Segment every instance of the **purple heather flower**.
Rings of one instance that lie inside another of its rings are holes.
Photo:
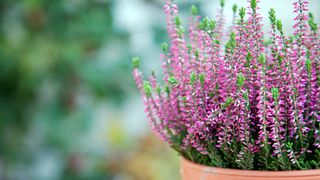
[[[320,48],[319,29],[312,16],[307,14],[308,8],[308,0],[297,0],[293,3],[295,15],[294,34],[297,38],[290,38],[284,34],[281,21],[277,19],[274,9],[269,11],[270,29],[268,36],[271,41],[264,41],[265,36],[262,30],[262,18],[259,12],[259,0],[248,0],[249,4],[247,8],[233,8],[234,14],[233,26],[224,30],[224,0],[221,4],[216,20],[201,17],[196,6],[191,7],[192,15],[189,20],[189,28],[185,29],[182,25],[178,7],[172,0],[166,0],[163,9],[166,15],[167,31],[169,38],[169,44],[163,43],[162,48],[161,60],[164,77],[162,84],[153,73],[146,82],[138,69],[139,59],[133,58],[134,69],[133,75],[138,88],[142,94],[148,119],[153,130],[160,138],[167,142],[184,156],[197,162],[208,162],[211,158],[212,165],[246,169],[256,168],[269,170],[304,169],[312,163],[299,163],[307,156],[314,160],[318,158],[316,152],[320,147]],[[203,157],[204,161],[193,159]],[[235,14],[238,9],[239,15]]]

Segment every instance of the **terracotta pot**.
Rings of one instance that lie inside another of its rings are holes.
[[[316,170],[308,170],[286,171],[265,171],[245,170],[241,170],[221,168],[211,167],[197,164],[183,158],[181,158],[181,174],[182,180],[320,180],[320,169]]]

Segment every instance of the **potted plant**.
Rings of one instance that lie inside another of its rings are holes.
[[[223,14],[224,0],[220,1],[221,9],[217,20],[199,17],[196,6],[191,7],[192,16],[189,22],[189,28],[185,30],[178,15],[178,7],[170,0],[166,0],[164,6],[170,43],[162,45],[163,53],[161,57],[163,73],[163,83],[159,81],[153,72],[145,81],[139,69],[140,58],[133,58],[134,69],[133,75],[137,85],[143,96],[146,112],[153,131],[173,148],[181,154],[181,167],[182,179],[188,180],[205,179],[231,179],[244,180],[297,179],[320,180],[320,110],[320,46],[319,29],[314,21],[313,15],[307,11],[308,1],[304,0],[298,0],[293,3],[295,16],[294,35],[289,37],[284,32],[281,21],[277,19],[274,9],[269,10],[270,33],[264,35],[261,29],[262,25],[259,11],[258,0],[249,0],[249,7],[237,9],[237,5],[233,6],[234,17],[232,27],[227,31],[223,30],[224,19]]]

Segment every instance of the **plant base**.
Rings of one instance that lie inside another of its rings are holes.
[[[198,164],[192,162],[184,158],[181,158],[181,169],[180,169],[182,180],[320,180],[320,169],[314,170],[308,170],[286,171],[267,171],[245,170],[241,170],[221,168],[211,167]]]

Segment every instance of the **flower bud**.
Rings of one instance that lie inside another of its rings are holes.
[[[132,63],[134,67],[135,68],[139,68],[140,64],[140,58],[138,57],[133,57],[132,59]]]
[[[244,17],[246,13],[246,11],[244,7],[241,7],[239,11],[239,15],[242,21],[243,21]]]
[[[168,52],[169,46],[167,43],[162,43],[161,47],[164,52]]]
[[[234,14],[236,14],[236,13],[238,9],[238,8],[237,4],[234,4],[232,8]]]
[[[269,19],[272,25],[274,26],[276,23],[276,18],[275,11],[272,7],[269,12]]]
[[[193,16],[196,16],[198,13],[198,8],[194,5],[192,5],[191,8],[191,12]]]
[[[225,5],[225,0],[220,0],[220,6],[223,8]]]
[[[146,96],[146,97],[150,97],[151,95],[152,90],[150,82],[146,81],[144,81],[144,89]]]

